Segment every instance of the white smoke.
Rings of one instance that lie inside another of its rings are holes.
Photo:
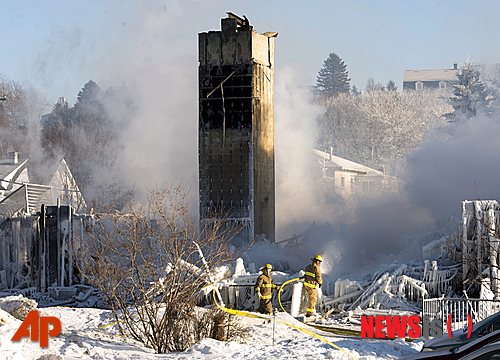
[[[408,191],[411,197],[411,201],[417,206],[424,207],[430,211],[435,219],[441,222],[453,215],[461,215],[461,200],[490,199],[500,199],[500,188],[497,183],[500,178],[500,168],[497,164],[500,153],[500,141],[498,135],[500,131],[500,122],[497,114],[493,117],[476,117],[463,122],[454,123],[450,125],[451,135],[444,139],[440,136],[431,137],[424,145],[411,156],[406,177]]]
[[[296,69],[289,67],[276,71],[275,105],[275,123],[276,175],[277,221],[278,225],[277,232],[277,239],[287,237],[286,227],[297,222],[306,223],[319,220],[317,210],[319,196],[317,184],[317,175],[318,170],[312,152],[317,134],[317,130],[315,124],[316,118],[322,111],[320,107],[312,105],[310,89],[304,87],[303,79],[298,78]]]

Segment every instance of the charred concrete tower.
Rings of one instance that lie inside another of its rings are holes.
[[[202,222],[213,220],[213,216],[224,216],[231,225],[241,226],[240,241],[249,243],[257,236],[264,235],[273,242],[275,238],[275,182],[274,149],[274,39],[276,33],[259,34],[253,30],[247,20],[228,12],[228,17],[221,20],[222,30],[199,33],[199,168],[200,218]]]

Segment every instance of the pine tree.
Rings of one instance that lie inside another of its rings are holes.
[[[387,91],[396,91],[397,89],[397,87],[394,81],[390,80],[389,80],[386,86]]]
[[[41,136],[41,145],[45,155],[49,158],[54,158],[58,155],[66,156],[68,149],[68,142],[70,135],[68,131],[69,126],[71,126],[71,121],[72,111],[69,107],[68,103],[65,101],[63,102],[57,102],[54,106],[52,112],[44,117],[42,121]]]
[[[340,93],[349,93],[350,87],[350,78],[348,78],[348,73],[346,69],[346,66],[341,58],[334,53],[330,53],[329,57],[324,62],[323,67],[319,70],[315,88],[318,93],[329,96],[334,96]]]
[[[355,96],[360,95],[361,95],[361,91],[359,90],[358,89],[354,84],[351,88],[351,94]]]
[[[493,97],[491,92],[486,85],[480,78],[480,72],[470,63],[465,63],[458,73],[458,83],[454,85],[454,90],[453,95],[450,99],[451,104],[455,110],[447,116],[453,118],[459,118],[463,117],[468,119],[474,117],[480,113],[490,113]]]

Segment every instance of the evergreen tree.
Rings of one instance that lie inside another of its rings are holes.
[[[116,151],[115,146],[116,137],[112,121],[104,103],[104,93],[93,80],[87,82],[77,96],[77,102],[73,107],[69,107],[67,103],[57,103],[42,124],[41,141],[44,152],[47,158],[55,158],[64,157],[68,163],[84,195],[88,195],[88,188],[95,188],[94,175],[103,169],[111,169]]]
[[[454,85],[454,90],[453,95],[450,99],[451,104],[455,110],[447,116],[450,118],[459,118],[463,117],[468,119],[474,117],[479,113],[491,113],[491,105],[493,98],[491,92],[486,85],[480,78],[480,72],[470,63],[465,63],[458,73],[458,83]]]
[[[386,86],[387,91],[396,91],[397,89],[397,87],[394,81],[390,80],[389,80]]]
[[[493,79],[489,85],[489,89],[491,90],[491,112],[496,114],[500,114],[500,67],[499,65],[496,71],[497,72],[493,75]]]
[[[350,78],[348,78],[348,73],[346,69],[346,66],[341,58],[334,53],[330,53],[329,57],[324,62],[323,67],[319,70],[315,87],[316,91],[321,94],[329,96],[334,96],[340,93],[349,93],[350,87]]]
[[[59,153],[63,154],[67,154],[69,135],[68,129],[71,119],[71,110],[69,107],[67,102],[58,101],[54,106],[52,112],[42,119],[41,138],[41,146],[48,158],[55,158]]]
[[[360,95],[361,95],[361,91],[359,90],[358,89],[354,84],[351,88],[351,94],[355,96]]]
[[[106,113],[102,102],[103,94],[99,86],[94,81],[89,80],[79,92],[77,96],[77,102],[74,106],[74,112],[73,116],[75,121],[81,126],[90,126],[90,127],[101,124],[105,121]]]

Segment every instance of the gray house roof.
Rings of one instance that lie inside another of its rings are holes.
[[[433,70],[405,70],[404,75],[403,82],[432,81],[457,81],[458,79],[457,77],[458,69],[435,69]]]

